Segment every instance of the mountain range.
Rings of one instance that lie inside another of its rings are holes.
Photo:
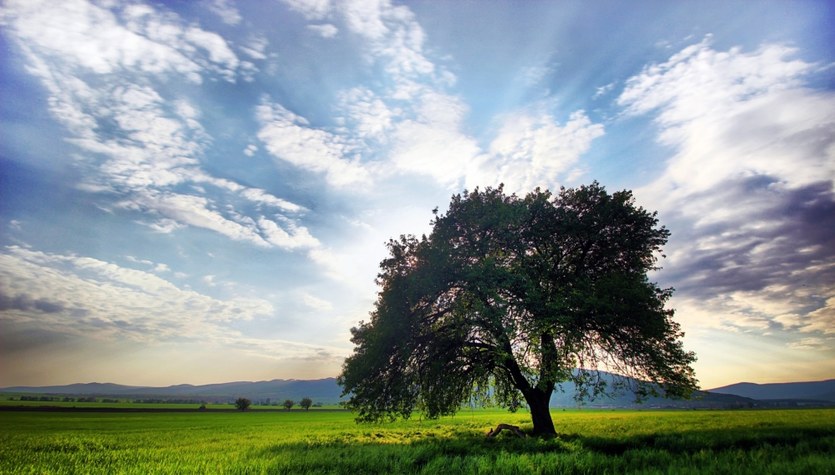
[[[49,386],[33,387],[25,386],[0,388],[3,393],[113,397],[135,399],[149,399],[172,400],[195,399],[210,402],[226,402],[239,397],[245,397],[256,402],[280,402],[286,399],[297,401],[307,396],[315,402],[326,404],[334,404],[340,402],[341,388],[333,377],[315,380],[284,380],[280,379],[253,382],[245,381],[200,385],[181,384],[164,387],[127,386],[109,383],[81,383],[59,386]]]
[[[276,380],[252,382],[244,381],[202,385],[185,384],[161,387],[128,386],[109,383],[82,383],[59,386],[24,386],[0,388],[1,393],[76,396],[114,397],[119,398],[173,400],[196,399],[212,402],[226,402],[243,396],[257,402],[279,402],[287,399],[298,400],[306,396],[321,404],[335,404],[341,401],[341,388],[333,377],[315,380]],[[718,408],[814,406],[835,405],[835,379],[822,381],[766,384],[740,383],[695,393],[690,400],[677,400],[660,397],[650,398],[640,404],[636,404],[634,394],[626,393],[600,397],[583,403],[582,407],[611,407]],[[551,401],[551,407],[577,407],[574,386],[565,382],[554,394]]]
[[[810,382],[776,383],[762,384],[744,382],[713,389],[709,392],[716,393],[731,394],[758,400],[784,400],[788,399],[817,400],[835,402],[835,379],[822,381]]]

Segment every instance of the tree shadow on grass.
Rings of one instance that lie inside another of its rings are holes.
[[[383,473],[484,472],[494,468],[494,473],[526,473],[525,467],[532,468],[532,472],[544,473],[548,471],[545,467],[558,467],[560,472],[575,473],[603,470],[631,470],[628,454],[643,456],[640,468],[666,471],[674,461],[701,457],[709,461],[722,456],[736,456],[739,452],[766,451],[774,457],[802,457],[806,454],[831,454],[835,448],[835,429],[816,429],[801,427],[782,427],[776,428],[685,431],[628,436],[589,436],[577,434],[564,434],[549,438],[521,438],[505,434],[490,440],[478,432],[461,432],[445,437],[429,434],[392,442],[383,429],[363,440],[334,438],[326,440],[271,445],[251,455],[267,464],[268,471],[278,473]]]
[[[624,437],[615,435],[610,437],[592,436],[583,436],[575,434],[559,436],[564,441],[576,441],[586,450],[608,455],[621,455],[631,450],[655,450],[675,454],[690,454],[704,451],[719,452],[737,450],[749,450],[761,448],[790,448],[802,445],[832,450],[835,442],[835,429],[826,429],[799,427],[783,427],[767,429],[725,429],[671,432],[665,432]]]
[[[252,455],[258,458],[264,458],[274,460],[269,471],[283,473],[418,473],[441,461],[475,459],[491,460],[500,455],[568,452],[573,449],[558,439],[519,438],[514,436],[500,436],[494,439],[488,439],[481,433],[458,434],[442,437],[431,433],[395,442],[386,437],[385,431],[379,431],[379,440],[343,440],[335,439],[272,445]]]

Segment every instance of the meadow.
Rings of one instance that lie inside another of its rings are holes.
[[[504,433],[494,439],[485,438],[486,431],[500,423],[516,424],[530,430],[529,413],[512,414],[499,410],[464,410],[455,416],[436,420],[415,419],[377,425],[355,424],[351,413],[331,410],[165,413],[0,412],[0,473],[122,473],[135,474],[170,473],[353,473],[492,473],[504,474],[551,473],[586,474],[615,473],[723,473],[732,474],[797,473],[820,474],[835,473],[835,409],[696,411],[553,410],[558,437],[520,439]]]

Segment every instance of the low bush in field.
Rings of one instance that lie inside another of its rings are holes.
[[[554,411],[559,437],[547,439],[532,438],[520,439],[508,434],[487,440],[485,433],[499,423],[513,423],[528,429],[529,415],[490,411],[473,411],[436,421],[416,420],[378,425],[355,425],[350,413],[314,411],[169,414],[0,413],[0,473],[501,473],[835,473],[835,410],[788,410],[784,411]]]

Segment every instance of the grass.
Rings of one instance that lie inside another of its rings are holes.
[[[414,420],[378,425],[355,425],[350,413],[333,411],[161,413],[0,412],[0,473],[353,473],[573,473],[757,473],[835,473],[835,410],[727,411],[553,411],[558,437],[521,439],[503,435],[495,439],[485,439],[486,430],[502,422],[530,428],[529,414],[489,410],[465,411],[454,417],[434,421]]]

